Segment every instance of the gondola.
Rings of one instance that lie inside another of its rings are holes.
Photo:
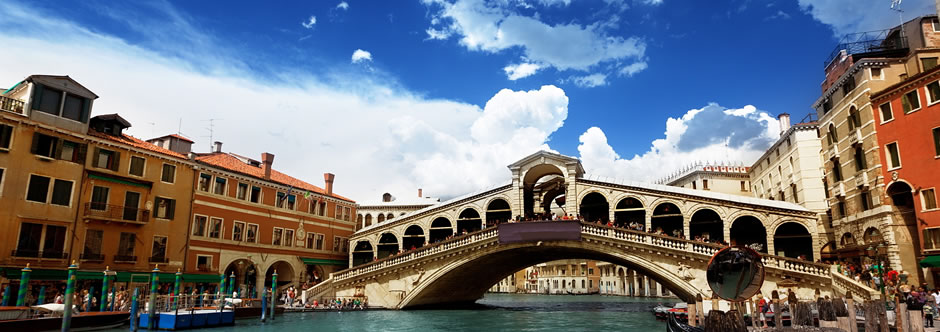
[[[666,332],[705,332],[704,328],[698,327],[694,327],[683,323],[679,321],[674,313],[670,312],[668,316],[666,327]]]

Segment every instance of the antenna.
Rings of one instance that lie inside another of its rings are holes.
[[[208,137],[209,139],[209,152],[213,151],[214,133],[214,122],[223,120],[224,119],[215,118],[211,118],[203,121],[209,121],[209,125],[207,129],[209,133]],[[205,137],[207,136],[202,136]]]
[[[890,9],[895,11],[898,12],[899,18],[900,35],[901,39],[900,42],[904,43],[903,42],[903,38],[905,37],[904,28],[903,23],[904,25],[903,16],[903,11],[901,7],[902,0],[892,0],[891,3]],[[902,46],[904,45],[900,45],[898,46]]]

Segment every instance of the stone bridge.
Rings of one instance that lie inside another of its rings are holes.
[[[445,303],[463,303],[478,300],[487,289],[509,274],[529,266],[558,259],[592,259],[630,267],[654,279],[685,300],[690,300],[697,294],[710,295],[704,271],[709,259],[722,246],[701,241],[721,242],[751,246],[762,252],[767,274],[762,292],[793,286],[800,296],[811,297],[817,288],[824,294],[851,292],[864,298],[870,297],[873,291],[830,271],[829,265],[813,263],[820,250],[816,235],[817,215],[796,204],[668,186],[586,177],[577,158],[541,151],[510,165],[512,183],[449,200],[382,223],[361,226],[351,239],[350,269],[331,274],[329,279],[304,292],[306,298],[342,296],[368,296],[370,305],[397,309]],[[535,234],[517,241],[506,241],[508,227],[532,228]],[[550,213],[572,216],[575,221],[509,223],[510,221],[543,218]],[[546,227],[570,227],[558,232],[540,230]]]

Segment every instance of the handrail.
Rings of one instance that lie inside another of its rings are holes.
[[[141,208],[107,204],[92,202],[87,202],[84,206],[84,217],[99,218],[118,221],[140,223],[146,223],[149,219],[149,210]]]
[[[860,283],[851,278],[845,276],[838,272],[836,266],[831,266],[832,284],[834,289],[839,291],[844,295],[849,291],[853,292],[853,296],[857,295],[865,300],[871,300],[879,297],[880,292],[874,289]]]
[[[7,97],[0,96],[0,110],[14,113],[24,115],[24,108],[25,104],[23,101]]]

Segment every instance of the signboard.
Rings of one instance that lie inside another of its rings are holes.
[[[573,221],[543,221],[541,222],[530,222],[504,223],[498,225],[498,242],[502,244],[532,242],[545,241],[581,241],[581,226],[579,222]]]

